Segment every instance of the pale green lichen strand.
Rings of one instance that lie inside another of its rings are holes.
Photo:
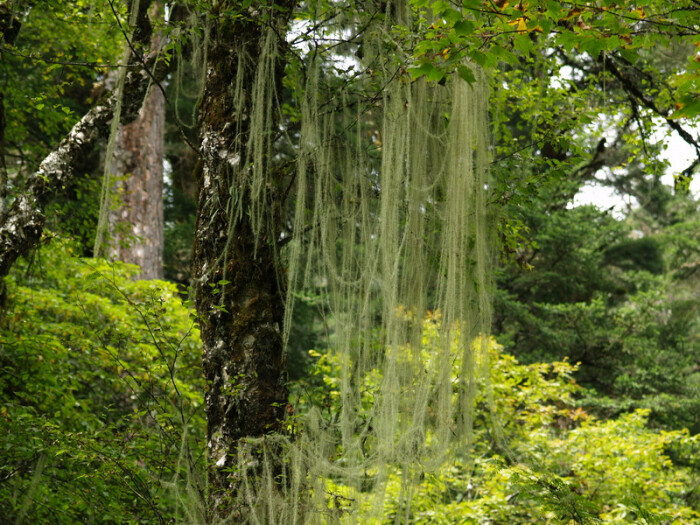
[[[476,82],[471,85],[454,75],[443,86],[396,75],[397,61],[383,55],[386,26],[379,27],[364,43],[366,57],[381,57],[378,84],[386,86],[378,103],[362,109],[350,93],[339,95],[324,86],[320,57],[310,59],[302,85],[297,86],[301,119],[294,186],[293,237],[284,256],[289,287],[283,339],[288,340],[295,295],[311,283],[320,283],[328,293],[324,309],[330,332],[330,345],[340,362],[340,413],[330,420],[321,416],[320,407],[311,407],[301,418],[300,434],[292,440],[280,435],[248,440],[238,450],[237,475],[243,476],[243,497],[250,523],[366,523],[383,513],[386,485],[391,473],[400,474],[403,483],[396,523],[408,522],[412,488],[421,473],[436,468],[455,452],[467,452],[472,424],[471,412],[479,369],[486,366],[474,342],[489,330],[493,232],[487,202],[489,189],[488,82],[483,72],[473,67]],[[218,152],[232,159],[233,185],[227,208],[230,238],[244,214],[249,216],[256,239],[264,239],[277,212],[272,208],[269,170],[278,102],[275,88],[276,34],[270,30],[263,38],[253,90],[248,94],[239,79],[231,87],[237,119],[249,119],[249,138],[239,151]],[[423,320],[430,310],[440,320],[439,345],[428,353],[423,346]],[[333,498],[342,496],[350,512],[333,508]],[[263,472],[263,480],[246,478],[248,471]],[[280,442],[286,455],[280,464]],[[249,67],[242,56],[238,67]],[[395,9],[407,18],[407,9]]]

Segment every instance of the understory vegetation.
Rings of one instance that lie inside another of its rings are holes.
[[[53,239],[13,272],[0,347],[0,424],[3,430],[0,496],[6,517],[16,523],[203,523],[206,483],[201,349],[193,316],[171,283],[132,280],[133,266],[80,257],[75,243]],[[622,403],[636,404],[633,398],[620,398],[611,417],[609,400],[581,387],[575,379],[581,367],[567,359],[523,364],[493,338],[473,344],[484,350],[478,359],[490,362],[490,381],[484,381],[475,402],[473,440],[454,460],[433,471],[428,465],[408,504],[400,499],[401,466],[390,465],[385,487],[385,513],[381,523],[392,524],[399,514],[417,524],[652,523],[691,524],[700,521],[700,437],[672,423],[685,420],[680,413],[669,419],[667,404],[624,411]],[[287,429],[292,437],[304,426],[340,417],[340,361],[332,349],[307,351],[309,366],[290,394]],[[361,491],[370,489],[375,473],[365,472],[354,487],[331,482],[326,522],[335,523],[356,509]],[[436,312],[423,322],[423,353],[430,354],[436,346],[440,315]],[[369,406],[382,376],[378,370],[368,370],[359,391]],[[645,299],[634,295],[625,309],[643,309]],[[309,406],[324,407],[316,420],[303,414]],[[647,386],[660,390],[665,383]]]

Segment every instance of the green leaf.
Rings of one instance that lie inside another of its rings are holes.
[[[459,76],[465,81],[471,84],[476,80],[472,69],[466,66],[460,66],[457,71]]]
[[[669,119],[690,118],[695,117],[700,114],[700,99],[695,100],[695,101],[683,106],[670,115]]]
[[[468,53],[474,61],[478,64],[482,66],[486,64],[487,60],[487,56],[483,53],[477,50],[472,50]]]
[[[553,22],[549,19],[544,17],[541,17],[540,21],[540,25],[542,29],[542,33],[545,35],[549,34],[553,26]]]
[[[529,35],[527,34],[523,34],[515,37],[513,41],[514,45],[514,48],[518,51],[523,54],[528,54],[532,49],[534,45]]]
[[[451,4],[445,0],[436,0],[431,7],[436,16],[441,16],[443,12],[447,11],[451,8]]]
[[[583,51],[589,53],[593,58],[597,58],[602,51],[606,49],[606,43],[605,39],[592,37],[582,38],[579,42],[579,48]]]
[[[453,26],[460,22],[462,18],[462,14],[454,9],[448,9],[442,13],[442,17],[448,25],[452,25]]]
[[[578,43],[580,39],[574,32],[570,31],[564,31],[558,35],[557,42],[567,51],[571,51]]]
[[[454,26],[455,33],[459,36],[467,36],[473,33],[475,28],[474,23],[468,20],[462,20],[455,23]]]
[[[425,76],[427,80],[435,82],[441,81],[444,76],[444,72],[436,67],[429,63],[424,63],[419,66],[411,69],[410,68],[410,73],[413,79],[417,79],[421,77],[421,76]]]
[[[510,51],[504,48],[499,46],[495,46],[492,50],[492,56],[498,60],[498,61],[502,61],[512,65],[513,64],[517,63],[517,57]]]
[[[548,0],[546,4],[547,14],[551,16],[552,18],[557,19],[562,16],[562,8],[560,3],[553,0]]]

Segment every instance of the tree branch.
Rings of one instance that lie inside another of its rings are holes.
[[[0,61],[3,60],[2,54],[6,51],[7,47],[13,45],[21,27],[21,24],[14,14],[8,7],[6,2],[0,3]],[[0,216],[5,211],[5,202],[7,197],[8,179],[7,167],[5,160],[5,137],[6,121],[4,103],[4,94],[0,92]]]
[[[658,107],[653,99],[646,96],[636,85],[633,81],[625,76],[615,65],[612,61],[607,61],[606,67],[621,84],[624,90],[632,97],[639,101],[645,107],[664,119],[669,126],[680,135],[685,142],[694,147],[698,155],[700,155],[700,145],[696,139],[675,120],[668,117],[668,112]]]

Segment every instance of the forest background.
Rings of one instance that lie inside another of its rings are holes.
[[[698,2],[514,2],[466,0],[461,4],[415,0],[411,25],[395,24],[391,48],[402,57],[398,74],[408,86],[424,83],[440,90],[457,81],[476,83],[474,63],[489,72],[491,145],[489,200],[498,236],[491,335],[487,345],[492,364],[475,397],[470,455],[455,457],[419,478],[407,505],[400,468],[388,468],[379,523],[696,523],[700,521],[700,361],[699,312],[700,224],[697,198],[689,189],[700,159],[696,128],[700,110]],[[198,321],[189,293],[202,163],[199,147],[205,59],[201,52],[210,17],[246,18],[253,3],[174,2],[150,12],[155,31],[138,41],[139,20],[150,2],[0,2],[2,89],[0,124],[3,303],[0,348],[0,523],[203,523],[211,520],[212,475],[207,464],[206,390]],[[364,31],[391,12],[391,3],[352,1],[296,5],[286,19],[280,126],[292,140],[275,142],[275,160],[282,170],[298,156],[302,96],[293,81],[315,52],[325,55],[325,82],[371,121],[383,88],[365,58],[371,46]],[[317,275],[297,298],[287,348],[284,433],[296,435],[310,406],[322,407],[324,421],[334,422],[342,410],[342,361],[334,351],[333,324],[324,308],[329,285]],[[139,174],[122,159],[133,156],[146,166],[145,142],[118,138],[117,119],[107,116],[90,149],[72,158],[71,177],[56,178],[39,168],[79,120],[124,86],[123,114],[137,111],[145,93],[129,101],[130,78],[117,73],[147,66],[151,95],[163,89],[149,129],[163,141],[153,166],[166,168],[162,190],[153,171]],[[318,521],[352,524],[372,487],[356,490],[340,479],[328,481]],[[17,251],[11,227],[15,211],[25,194],[37,195],[43,223],[35,240]],[[581,188],[594,180],[634,203],[622,212],[572,204]],[[697,154],[668,187],[662,181],[669,168],[662,154],[670,137],[688,143]],[[423,324],[421,346],[429,354],[438,344],[439,315],[432,311]],[[361,394],[370,400],[380,382],[368,373]],[[379,152],[384,138],[380,130],[361,139]],[[148,220],[124,210],[145,208],[155,207]],[[214,296],[229,283],[222,278],[210,288]],[[144,270],[114,260],[139,263]]]

